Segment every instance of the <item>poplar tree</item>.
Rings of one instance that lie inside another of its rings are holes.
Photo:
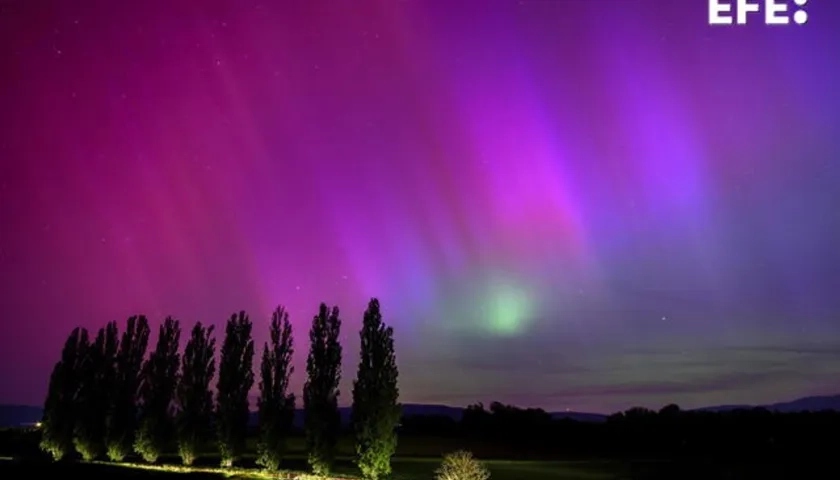
[[[65,342],[60,359],[55,365],[51,374],[42,420],[40,448],[51,455],[54,460],[61,460],[73,451],[73,439],[75,423],[74,412],[77,405],[80,381],[82,370],[82,363],[89,345],[88,334],[84,328],[76,328],[70,334]]]
[[[136,451],[149,463],[154,463],[163,452],[173,428],[171,410],[177,385],[180,356],[178,351],[181,331],[180,322],[168,316],[160,327],[156,346],[143,367],[140,386],[141,407],[139,424],[134,445]]]
[[[318,315],[314,316],[310,332],[310,349],[307,361],[307,380],[304,387],[304,399],[306,442],[308,454],[308,462],[316,475],[326,476],[330,473],[334,464],[340,426],[340,418],[338,408],[339,386],[341,375],[341,364],[342,348],[339,341],[341,323],[338,306],[330,309],[322,302]]]
[[[261,363],[260,397],[258,402],[260,435],[257,447],[257,463],[269,470],[273,471],[279,468],[285,449],[285,442],[292,424],[295,406],[295,395],[289,392],[290,377],[294,370],[291,362],[294,350],[293,345],[292,328],[287,311],[283,307],[279,307],[273,312],[270,330],[270,344],[265,342]]]
[[[182,357],[180,381],[176,390],[176,406],[177,410],[176,423],[179,454],[184,465],[192,465],[199,455],[202,447],[206,444],[210,433],[213,408],[213,398],[210,389],[210,384],[215,374],[215,339],[213,335],[214,329],[212,325],[205,327],[199,321],[193,328]]]
[[[122,461],[132,450],[137,420],[137,411],[136,404],[140,378],[140,373],[147,347],[150,330],[147,318],[141,315],[129,318],[120,342],[116,360],[116,378],[113,402],[107,420],[106,444],[108,457],[113,461]]]
[[[96,338],[85,356],[81,379],[74,442],[76,449],[87,462],[106,455],[106,416],[102,412],[109,412],[114,398],[116,375],[116,360],[119,344],[119,336],[117,323],[112,321],[98,331]]]
[[[375,480],[391,475],[391,458],[395,453],[397,441],[396,428],[400,419],[399,393],[397,384],[398,372],[394,350],[393,329],[383,324],[379,301],[375,298],[370,300],[368,307],[364,314],[362,328],[360,333],[361,351],[357,374],[353,387],[353,397],[352,418],[356,440],[357,465],[365,478]]]
[[[222,467],[232,467],[245,452],[248,423],[250,414],[248,396],[254,382],[253,366],[254,346],[252,338],[252,323],[243,311],[231,316],[226,325],[226,333],[221,352],[219,371],[219,380],[217,388],[217,414],[216,419],[217,435]]]

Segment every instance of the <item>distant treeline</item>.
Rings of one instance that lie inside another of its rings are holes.
[[[248,396],[255,382],[253,361],[255,354],[251,319],[242,311],[228,319],[217,363],[214,327],[196,323],[182,352],[180,348],[181,325],[176,319],[168,318],[161,324],[155,348],[147,355],[150,328],[146,316],[129,317],[121,336],[116,321],[108,324],[91,337],[83,327],[72,330],[51,375],[40,432],[40,448],[58,461],[76,454],[86,460],[105,458],[118,462],[135,453],[152,464],[174,444],[183,463],[189,465],[208,450],[218,451],[222,467],[232,467],[246,452],[250,413]],[[398,401],[397,372],[392,329],[383,323],[378,300],[372,298],[363,317],[359,363],[352,390],[352,418],[357,465],[365,477],[374,479],[390,474],[390,460],[394,452],[400,412]],[[328,475],[334,464],[341,427],[338,404],[342,357],[339,308],[321,304],[309,331],[309,348],[303,392],[304,426],[308,463],[315,474]],[[297,398],[289,389],[294,345],[288,313],[281,307],[274,312],[258,371],[259,379],[257,465],[277,471],[284,456]]]
[[[635,408],[609,416],[606,422],[584,422],[568,419],[553,419],[549,413],[539,409],[523,409],[495,402],[488,407],[478,404],[467,407],[460,421],[447,416],[423,415],[403,417],[400,429],[400,436],[433,436],[461,438],[480,453],[481,445],[492,445],[491,451],[503,450],[516,457],[555,458],[607,457],[612,458],[672,458],[688,457],[754,459],[776,459],[794,456],[799,458],[836,452],[840,444],[840,413],[833,411],[793,413],[777,413],[761,408],[735,410],[723,412],[683,411],[676,405],[669,405],[658,411],[641,408]]]

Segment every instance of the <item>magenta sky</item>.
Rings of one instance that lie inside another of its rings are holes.
[[[255,322],[258,342],[265,341],[270,311],[279,303],[289,307],[298,338],[298,387],[303,381],[306,329],[320,301],[339,305],[345,314],[345,378],[354,374],[361,312],[371,295],[381,299],[386,320],[396,328],[403,401],[460,405],[494,399],[523,405],[605,412],[627,407],[772,402],[809,394],[840,393],[840,57],[829,46],[840,44],[840,10],[834,2],[812,0],[806,26],[719,28],[706,26],[706,0],[378,1],[20,1],[0,4],[0,403],[40,404],[65,335],[77,324],[94,329],[110,320],[145,312],[156,326],[165,315],[220,324],[233,312],[245,308]]]

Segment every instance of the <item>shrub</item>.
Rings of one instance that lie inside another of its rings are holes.
[[[190,442],[181,440],[178,447],[179,453],[182,460],[183,465],[189,466],[193,465],[194,462],[197,457],[197,448],[195,448],[198,442]]]
[[[459,451],[445,455],[441,465],[436,472],[436,480],[488,480],[490,477],[490,473],[483,464],[468,451]]]

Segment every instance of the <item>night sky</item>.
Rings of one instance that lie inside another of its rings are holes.
[[[0,4],[0,403],[42,404],[52,366],[72,326],[92,328],[139,313],[149,315],[154,331],[166,315],[219,325],[240,308],[251,314],[259,346],[266,340],[271,311],[280,303],[289,308],[297,340],[295,389],[303,385],[308,326],[321,301],[342,307],[345,353],[343,403],[355,371],[362,311],[373,295],[382,301],[384,319],[395,327],[402,401],[459,405],[492,400],[551,409],[609,412],[637,405],[657,408],[672,401],[686,408],[725,403],[761,403],[840,392],[840,58],[840,5],[834,0],[810,0],[808,24],[785,26],[716,27],[707,26],[706,0],[378,1],[17,1]]]

